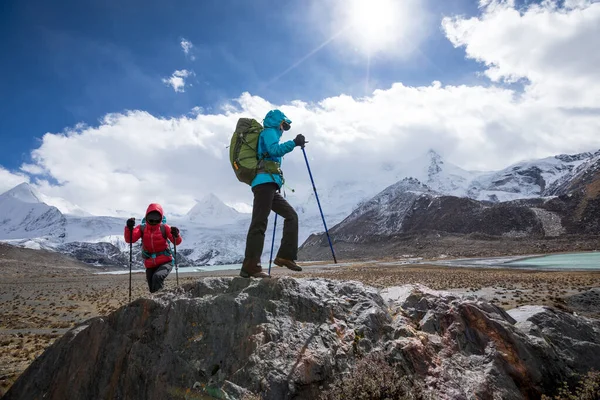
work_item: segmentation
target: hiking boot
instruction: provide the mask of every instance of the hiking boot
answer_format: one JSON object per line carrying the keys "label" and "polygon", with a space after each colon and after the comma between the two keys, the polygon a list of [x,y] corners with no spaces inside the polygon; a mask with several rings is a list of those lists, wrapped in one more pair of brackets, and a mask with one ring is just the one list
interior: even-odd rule
{"label": "hiking boot", "polygon": [[240,276],[244,278],[268,278],[272,277],[270,275],[263,272],[262,271],[262,267],[260,264],[254,265],[243,265],[240,271]]}
{"label": "hiking boot", "polygon": [[279,266],[282,267],[284,266],[291,270],[296,271],[302,271],[302,269],[295,261],[291,260],[284,259],[279,257],[275,257],[274,264]]}

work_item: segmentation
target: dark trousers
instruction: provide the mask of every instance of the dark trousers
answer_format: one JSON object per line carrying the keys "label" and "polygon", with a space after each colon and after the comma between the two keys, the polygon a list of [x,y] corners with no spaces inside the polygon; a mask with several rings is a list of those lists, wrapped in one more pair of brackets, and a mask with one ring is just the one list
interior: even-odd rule
{"label": "dark trousers", "polygon": [[278,193],[279,187],[276,183],[264,183],[256,186],[252,188],[254,195],[252,218],[247,236],[244,265],[255,265],[260,263],[260,258],[263,250],[269,214],[273,211],[284,219],[283,235],[277,257],[292,260],[297,260],[298,244],[298,215],[291,205]]}
{"label": "dark trousers", "polygon": [[171,271],[172,267],[172,263],[167,263],[154,268],[146,268],[146,276],[149,289],[151,293],[153,293],[163,288],[163,283],[166,278]]}

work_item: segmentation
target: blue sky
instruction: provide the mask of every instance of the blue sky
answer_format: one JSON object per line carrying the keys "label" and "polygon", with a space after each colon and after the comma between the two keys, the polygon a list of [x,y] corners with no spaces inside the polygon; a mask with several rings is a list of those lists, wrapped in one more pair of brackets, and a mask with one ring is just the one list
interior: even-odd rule
{"label": "blue sky", "polygon": [[[379,54],[373,56],[369,68],[370,82],[366,86],[367,56],[337,41],[331,42],[292,70],[273,80],[329,38],[311,12],[311,2],[300,0],[274,1],[217,0],[211,1],[128,1],[102,0],[49,2],[44,0],[8,1],[0,2],[0,50],[4,61],[0,65],[0,132],[3,148],[0,164],[12,170],[29,160],[29,152],[38,145],[38,139],[46,132],[57,133],[80,122],[94,125],[107,113],[133,109],[144,110],[158,116],[184,115],[197,105],[209,111],[247,91],[277,104],[293,100],[314,101],[344,93],[359,97],[399,81],[409,85],[423,85],[435,80],[451,83],[476,80],[477,63],[465,59],[463,51],[456,51],[438,27],[442,15],[477,13],[476,1],[430,2],[428,10],[432,16],[426,40],[419,45],[420,52],[409,59],[400,59]],[[177,93],[161,81],[177,70],[193,71],[184,93]],[[190,54],[184,54],[180,44],[184,38],[194,45]]]}
{"label": "blue sky", "polygon": [[[367,180],[382,189],[395,182],[377,179],[379,169],[426,154],[432,148],[448,162],[469,170],[498,170],[518,161],[600,149],[600,3],[595,0],[526,1],[516,0],[285,0],[136,1],[92,0],[80,1],[0,0],[0,140],[0,192],[26,181],[49,197],[58,198],[95,214],[144,208],[150,198],[181,213],[191,208],[198,199],[211,192],[230,204],[252,202],[250,190],[236,181],[228,163],[227,147],[237,118],[251,116],[261,121],[268,109],[281,108],[294,122],[285,139],[302,132],[310,140],[309,156],[322,185],[335,187],[341,182]],[[302,157],[294,153],[286,158],[284,171],[299,196],[311,196]]]}

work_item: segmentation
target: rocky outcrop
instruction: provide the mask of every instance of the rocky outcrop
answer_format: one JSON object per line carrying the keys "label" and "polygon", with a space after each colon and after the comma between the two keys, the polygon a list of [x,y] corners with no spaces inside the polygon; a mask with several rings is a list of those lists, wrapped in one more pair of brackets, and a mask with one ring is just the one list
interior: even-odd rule
{"label": "rocky outcrop", "polygon": [[239,278],[207,278],[151,299],[139,299],[107,316],[92,319],[68,332],[58,340],[29,367],[7,393],[4,399],[172,399],[199,398],[204,395],[225,399],[240,399],[246,394],[258,394],[263,399],[317,399],[330,384],[350,370],[365,357],[376,354],[413,382],[422,395],[440,399],[532,399],[553,391],[557,384],[591,368],[600,368],[600,344],[600,322],[548,308],[522,308],[507,312],[475,297],[451,295],[416,286],[389,288],[381,292],[356,282],[286,278],[263,280],[250,280]]}

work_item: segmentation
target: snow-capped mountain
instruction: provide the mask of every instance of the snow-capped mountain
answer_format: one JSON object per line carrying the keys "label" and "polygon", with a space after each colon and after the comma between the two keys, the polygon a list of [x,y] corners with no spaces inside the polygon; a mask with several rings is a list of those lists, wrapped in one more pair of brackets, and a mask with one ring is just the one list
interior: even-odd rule
{"label": "snow-capped mountain", "polygon": [[28,183],[23,183],[0,195],[0,239],[7,240],[41,238],[44,240],[53,239],[59,241],[64,237],[65,233],[66,220],[64,216],[57,208],[47,205],[40,200],[40,196]]}
{"label": "snow-capped mountain", "polygon": [[600,150],[594,153],[584,153],[572,156],[570,155],[561,155],[556,157],[573,166],[568,172],[559,177],[550,184],[548,186],[545,191],[545,196],[565,194],[573,189],[576,184],[587,181],[587,178],[600,170]]}
{"label": "snow-capped mountain", "polygon": [[431,189],[443,194],[461,197],[468,197],[476,200],[498,202],[555,195],[555,188],[563,182],[569,181],[586,166],[591,164],[600,157],[600,151],[593,153],[588,152],[574,155],[559,155],[536,160],[524,161],[509,166],[499,171],[468,171],[447,162],[435,151],[430,150],[426,155],[404,164],[399,164],[395,169],[397,181],[410,176],[415,178],[426,185]]}
{"label": "snow-capped mountain", "polygon": [[331,233],[336,239],[354,243],[367,242],[405,233],[420,231],[440,231],[452,233],[469,233],[478,232],[493,235],[516,234],[527,235],[533,232],[541,232],[542,227],[535,212],[522,204],[494,203],[485,203],[466,197],[450,196],[434,191],[414,178],[407,178],[387,188],[369,201],[359,207],[348,217],[331,229]]}
{"label": "snow-capped mountain", "polygon": [[[430,190],[441,194],[469,198],[482,201],[500,202],[556,195],[561,182],[568,182],[585,167],[600,157],[600,151],[596,153],[584,153],[573,155],[562,155],[517,163],[499,171],[468,171],[446,161],[433,149],[423,155],[411,160],[394,164],[387,163],[373,173],[373,178],[367,181],[341,181],[324,188],[319,188],[319,198],[329,227],[336,225],[356,209],[395,182],[400,182],[407,177],[416,179]],[[314,193],[310,192],[305,199],[294,198],[290,202],[297,208],[301,222],[301,236],[307,238],[311,233],[324,231],[323,225]]]}
{"label": "snow-capped mountain", "polygon": [[467,196],[479,200],[504,201],[554,195],[562,182],[567,182],[594,160],[598,158],[599,153],[582,153],[575,155],[560,155],[532,161],[521,162],[508,167],[500,171],[491,173],[485,173],[478,176],[470,183]]}
{"label": "snow-capped mountain", "polygon": [[[584,182],[586,176],[600,168],[600,152],[558,156],[517,163],[499,171],[491,172],[467,171],[446,161],[432,149],[422,156],[409,161],[383,165],[373,173],[373,178],[365,181],[345,180],[329,185],[317,185],[319,198],[329,230],[343,221],[342,226],[359,221],[362,232],[379,232],[376,228],[396,232],[411,211],[409,204],[415,204],[422,198],[432,199],[451,196],[495,203],[518,199],[534,199],[547,196],[557,196],[573,188],[574,182]],[[114,259],[120,265],[123,258],[113,254],[129,252],[129,245],[123,241],[123,229],[128,213],[111,216],[91,216],[79,207],[61,199],[44,196],[27,184],[21,184],[0,196],[0,240],[31,247],[55,249],[72,254],[85,254],[85,259]],[[168,223],[181,229],[184,241],[177,251],[195,265],[239,263],[243,258],[246,235],[250,221],[250,214],[241,213],[226,205],[214,194],[209,194],[200,200],[184,215],[167,215]],[[314,192],[300,194],[288,193],[288,200],[299,214],[300,226],[299,242],[303,243],[310,235],[325,231]],[[271,213],[263,255],[263,264],[269,260],[274,218]],[[278,218],[275,239],[275,253],[280,242],[283,220]],[[395,218],[381,219],[390,212]],[[60,205],[60,209],[47,203]],[[144,216],[137,215],[138,221]]]}
{"label": "snow-capped mountain", "polygon": [[395,181],[399,181],[405,178],[415,178],[431,189],[441,193],[458,196],[466,196],[471,181],[477,177],[479,173],[465,170],[455,165],[444,160],[438,153],[433,150],[429,150],[426,154],[409,161],[398,164],[394,169],[395,177]]}
{"label": "snow-capped mountain", "polygon": [[[69,254],[81,260],[95,265],[108,264],[124,266],[128,265],[129,244],[125,243],[123,235],[126,217],[78,215],[65,215],[56,208],[43,203],[44,196],[26,182],[0,195],[0,240],[30,248],[54,250]],[[250,216],[239,212],[227,206],[212,193],[197,203],[185,216],[168,218],[168,223],[172,226],[178,226],[181,230],[184,241],[178,249],[183,259],[190,263],[199,265],[235,263],[241,262]],[[139,242],[133,246],[135,250],[136,267],[141,267]],[[144,216],[138,216],[139,222]]]}
{"label": "snow-capped mountain", "polygon": [[10,190],[0,195],[0,201],[10,201],[15,200],[22,203],[33,204],[43,203],[38,192],[32,187],[26,183],[21,183]]}
{"label": "snow-capped mountain", "polygon": [[345,219],[330,232],[344,235],[345,240],[355,240],[359,237],[370,237],[376,235],[392,234],[401,231],[403,221],[411,211],[414,203],[421,197],[427,195],[429,199],[440,195],[414,178],[406,178],[390,186],[374,197],[357,208]]}
{"label": "snow-capped mountain", "polygon": [[[354,256],[361,254],[371,257],[381,253],[381,247],[433,255],[448,252],[470,254],[476,249],[484,247],[493,254],[497,252],[505,254],[522,249],[521,244],[533,246],[527,251],[537,251],[551,245],[562,251],[570,250],[569,243],[578,243],[570,240],[548,242],[544,239],[572,235],[596,235],[600,233],[600,152],[572,155],[561,155],[534,161],[521,162],[497,172],[477,173],[445,173],[439,158],[430,153],[431,167],[427,174],[420,175],[428,181],[427,186],[414,178],[406,178],[388,187],[368,201],[361,204],[344,220],[330,229],[330,234],[345,253]],[[313,235],[303,244],[301,254],[312,259],[321,259],[329,253],[324,235]],[[436,239],[425,239],[428,244],[419,244],[419,239],[410,242],[415,236],[432,234]],[[495,239],[473,246],[473,240],[466,235]],[[507,245],[502,239],[522,238],[522,242]],[[450,177],[454,175],[461,179],[439,180],[440,176]],[[589,246],[595,246],[596,239],[589,237]],[[417,168],[415,172],[423,172],[423,168]],[[466,195],[460,194],[466,188]]]}
{"label": "snow-capped mountain", "polygon": [[210,193],[195,204],[185,216],[185,220],[205,226],[220,226],[234,223],[246,216],[233,208],[228,206],[220,200],[217,196],[212,193]]}

